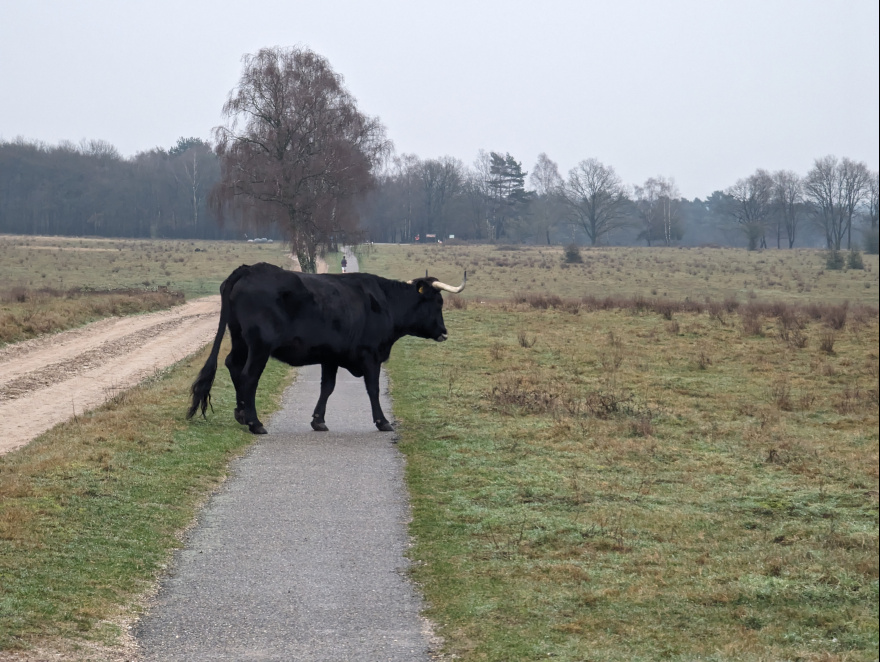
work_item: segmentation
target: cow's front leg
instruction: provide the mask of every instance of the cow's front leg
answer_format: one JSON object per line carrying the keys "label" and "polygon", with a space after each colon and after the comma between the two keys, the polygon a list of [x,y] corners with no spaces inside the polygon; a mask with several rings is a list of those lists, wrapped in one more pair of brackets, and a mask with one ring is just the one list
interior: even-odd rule
{"label": "cow's front leg", "polygon": [[375,365],[369,365],[365,367],[364,375],[365,385],[371,404],[373,420],[379,431],[391,431],[395,430],[385,417],[380,405],[379,398],[379,386],[380,364],[376,363]]}
{"label": "cow's front leg", "polygon": [[329,398],[335,388],[338,366],[334,364],[322,364],[321,390],[319,399],[314,411],[311,425],[314,430],[319,431],[329,431],[325,421],[326,405]]}

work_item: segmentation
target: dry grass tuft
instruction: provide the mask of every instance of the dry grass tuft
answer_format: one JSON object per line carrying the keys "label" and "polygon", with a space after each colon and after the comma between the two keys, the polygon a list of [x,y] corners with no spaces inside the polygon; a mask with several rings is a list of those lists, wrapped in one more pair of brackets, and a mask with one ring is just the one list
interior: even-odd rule
{"label": "dry grass tuft", "polygon": [[75,327],[100,318],[161,310],[183,302],[183,296],[181,292],[130,290],[96,291],[77,289],[62,291],[49,289],[31,290],[15,287],[4,293],[0,291],[0,301],[4,302],[0,310],[0,344],[19,341]]}

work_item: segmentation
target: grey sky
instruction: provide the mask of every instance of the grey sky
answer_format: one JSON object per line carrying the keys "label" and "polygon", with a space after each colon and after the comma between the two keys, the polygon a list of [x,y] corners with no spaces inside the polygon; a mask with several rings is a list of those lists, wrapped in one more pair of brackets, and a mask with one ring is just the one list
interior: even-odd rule
{"label": "grey sky", "polygon": [[529,171],[542,151],[558,163],[562,174],[591,156],[614,167],[627,184],[639,184],[655,174],[674,177],[684,197],[705,197],[760,168],[807,171],[815,158],[829,154],[861,160],[877,170],[880,118],[878,8],[877,0],[684,0],[532,1],[253,0],[247,1],[0,0],[0,139],[23,138],[51,143],[97,138],[113,143],[126,157],[156,146],[171,147],[180,136],[210,138],[211,128],[222,122],[220,107],[239,78],[242,55],[266,46],[306,45],[327,58],[367,114],[380,116],[398,151],[429,158],[451,155],[471,166],[480,149],[511,153]]}

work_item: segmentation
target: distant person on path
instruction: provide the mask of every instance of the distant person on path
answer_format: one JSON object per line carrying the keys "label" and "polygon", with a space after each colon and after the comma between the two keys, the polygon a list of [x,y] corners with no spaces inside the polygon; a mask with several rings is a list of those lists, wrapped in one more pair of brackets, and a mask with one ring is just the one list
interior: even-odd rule
{"label": "distant person on path", "polygon": [[347,261],[345,256],[343,256],[341,262],[341,267],[342,273],[346,273],[347,265]]}

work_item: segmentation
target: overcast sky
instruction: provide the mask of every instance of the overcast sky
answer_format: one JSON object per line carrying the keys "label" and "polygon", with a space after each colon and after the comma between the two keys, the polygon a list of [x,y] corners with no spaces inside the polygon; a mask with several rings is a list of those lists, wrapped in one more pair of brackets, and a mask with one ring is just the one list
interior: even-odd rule
{"label": "overcast sky", "polygon": [[866,162],[872,170],[878,170],[879,108],[878,0],[503,0],[368,0],[208,0],[0,0],[0,140],[22,138],[55,144],[63,140],[103,139],[127,156],[156,147],[171,147],[180,136],[210,139],[212,128],[222,122],[221,106],[241,74],[241,56],[269,46],[306,46],[327,58],[366,114],[380,117],[399,152],[430,159],[450,155],[471,166],[479,150],[508,152],[529,171],[542,151],[558,164],[563,175],[580,161],[592,157],[614,167],[627,184],[639,184],[653,175],[674,177],[683,196],[704,198],[761,168],[806,173],[815,158],[831,154]]}

